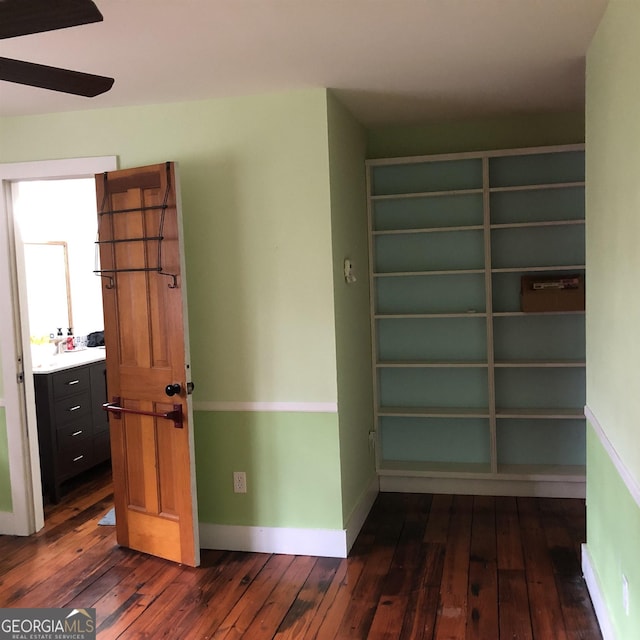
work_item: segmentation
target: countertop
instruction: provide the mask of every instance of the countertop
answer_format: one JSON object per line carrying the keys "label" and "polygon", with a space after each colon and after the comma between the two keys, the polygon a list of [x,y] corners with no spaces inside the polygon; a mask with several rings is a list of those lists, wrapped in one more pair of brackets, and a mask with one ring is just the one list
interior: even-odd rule
{"label": "countertop", "polygon": [[64,352],[60,354],[49,356],[46,361],[39,362],[33,361],[32,368],[34,374],[47,374],[99,361],[105,360],[106,354],[104,347],[96,347]]}

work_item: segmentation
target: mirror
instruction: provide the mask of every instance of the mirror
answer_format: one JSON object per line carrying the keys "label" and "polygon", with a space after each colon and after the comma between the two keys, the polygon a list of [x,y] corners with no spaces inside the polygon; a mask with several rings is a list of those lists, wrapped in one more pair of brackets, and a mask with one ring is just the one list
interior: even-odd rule
{"label": "mirror", "polygon": [[48,336],[60,327],[66,336],[67,328],[74,326],[72,314],[67,243],[62,241],[36,243],[24,243],[25,274],[27,287],[28,313],[31,336]]}

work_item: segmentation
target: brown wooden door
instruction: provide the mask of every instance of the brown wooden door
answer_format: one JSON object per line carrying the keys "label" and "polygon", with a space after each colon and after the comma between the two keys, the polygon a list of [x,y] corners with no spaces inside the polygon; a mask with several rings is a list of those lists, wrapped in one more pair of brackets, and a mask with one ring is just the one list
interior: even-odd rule
{"label": "brown wooden door", "polygon": [[[120,545],[193,566],[199,565],[199,554],[193,448],[193,432],[189,396],[190,374],[178,178],[174,163],[165,163],[152,166],[110,172],[96,175],[100,256],[104,310],[107,375],[117,540]],[[169,385],[180,385],[172,390],[165,389]]]}

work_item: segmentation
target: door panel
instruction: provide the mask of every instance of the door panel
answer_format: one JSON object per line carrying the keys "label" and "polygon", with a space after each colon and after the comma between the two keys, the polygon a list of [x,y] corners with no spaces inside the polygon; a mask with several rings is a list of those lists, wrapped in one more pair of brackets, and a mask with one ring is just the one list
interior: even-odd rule
{"label": "door panel", "polygon": [[[148,167],[111,172],[95,176],[99,216],[99,240],[103,286],[108,395],[113,404],[109,409],[112,449],[117,538],[120,545],[194,566],[199,563],[194,472],[192,419],[190,399],[186,391],[190,381],[188,343],[186,332],[186,297],[184,289],[184,262],[181,250],[181,226],[176,169],[172,162]],[[184,418],[181,429],[170,419],[148,414],[164,414],[175,410],[177,404]],[[165,393],[165,386],[180,383],[181,392],[169,398]]]}

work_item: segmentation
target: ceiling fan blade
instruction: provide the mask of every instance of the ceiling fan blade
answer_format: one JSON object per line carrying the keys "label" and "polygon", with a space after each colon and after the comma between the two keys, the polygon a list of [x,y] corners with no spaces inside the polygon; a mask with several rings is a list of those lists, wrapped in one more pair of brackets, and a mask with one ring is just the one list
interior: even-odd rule
{"label": "ceiling fan blade", "polygon": [[92,0],[0,0],[0,39],[49,31],[98,22],[104,20],[102,15]]}
{"label": "ceiling fan blade", "polygon": [[107,91],[113,86],[114,78],[94,75],[81,72],[0,57],[0,80],[48,89],[88,97],[94,97]]}

